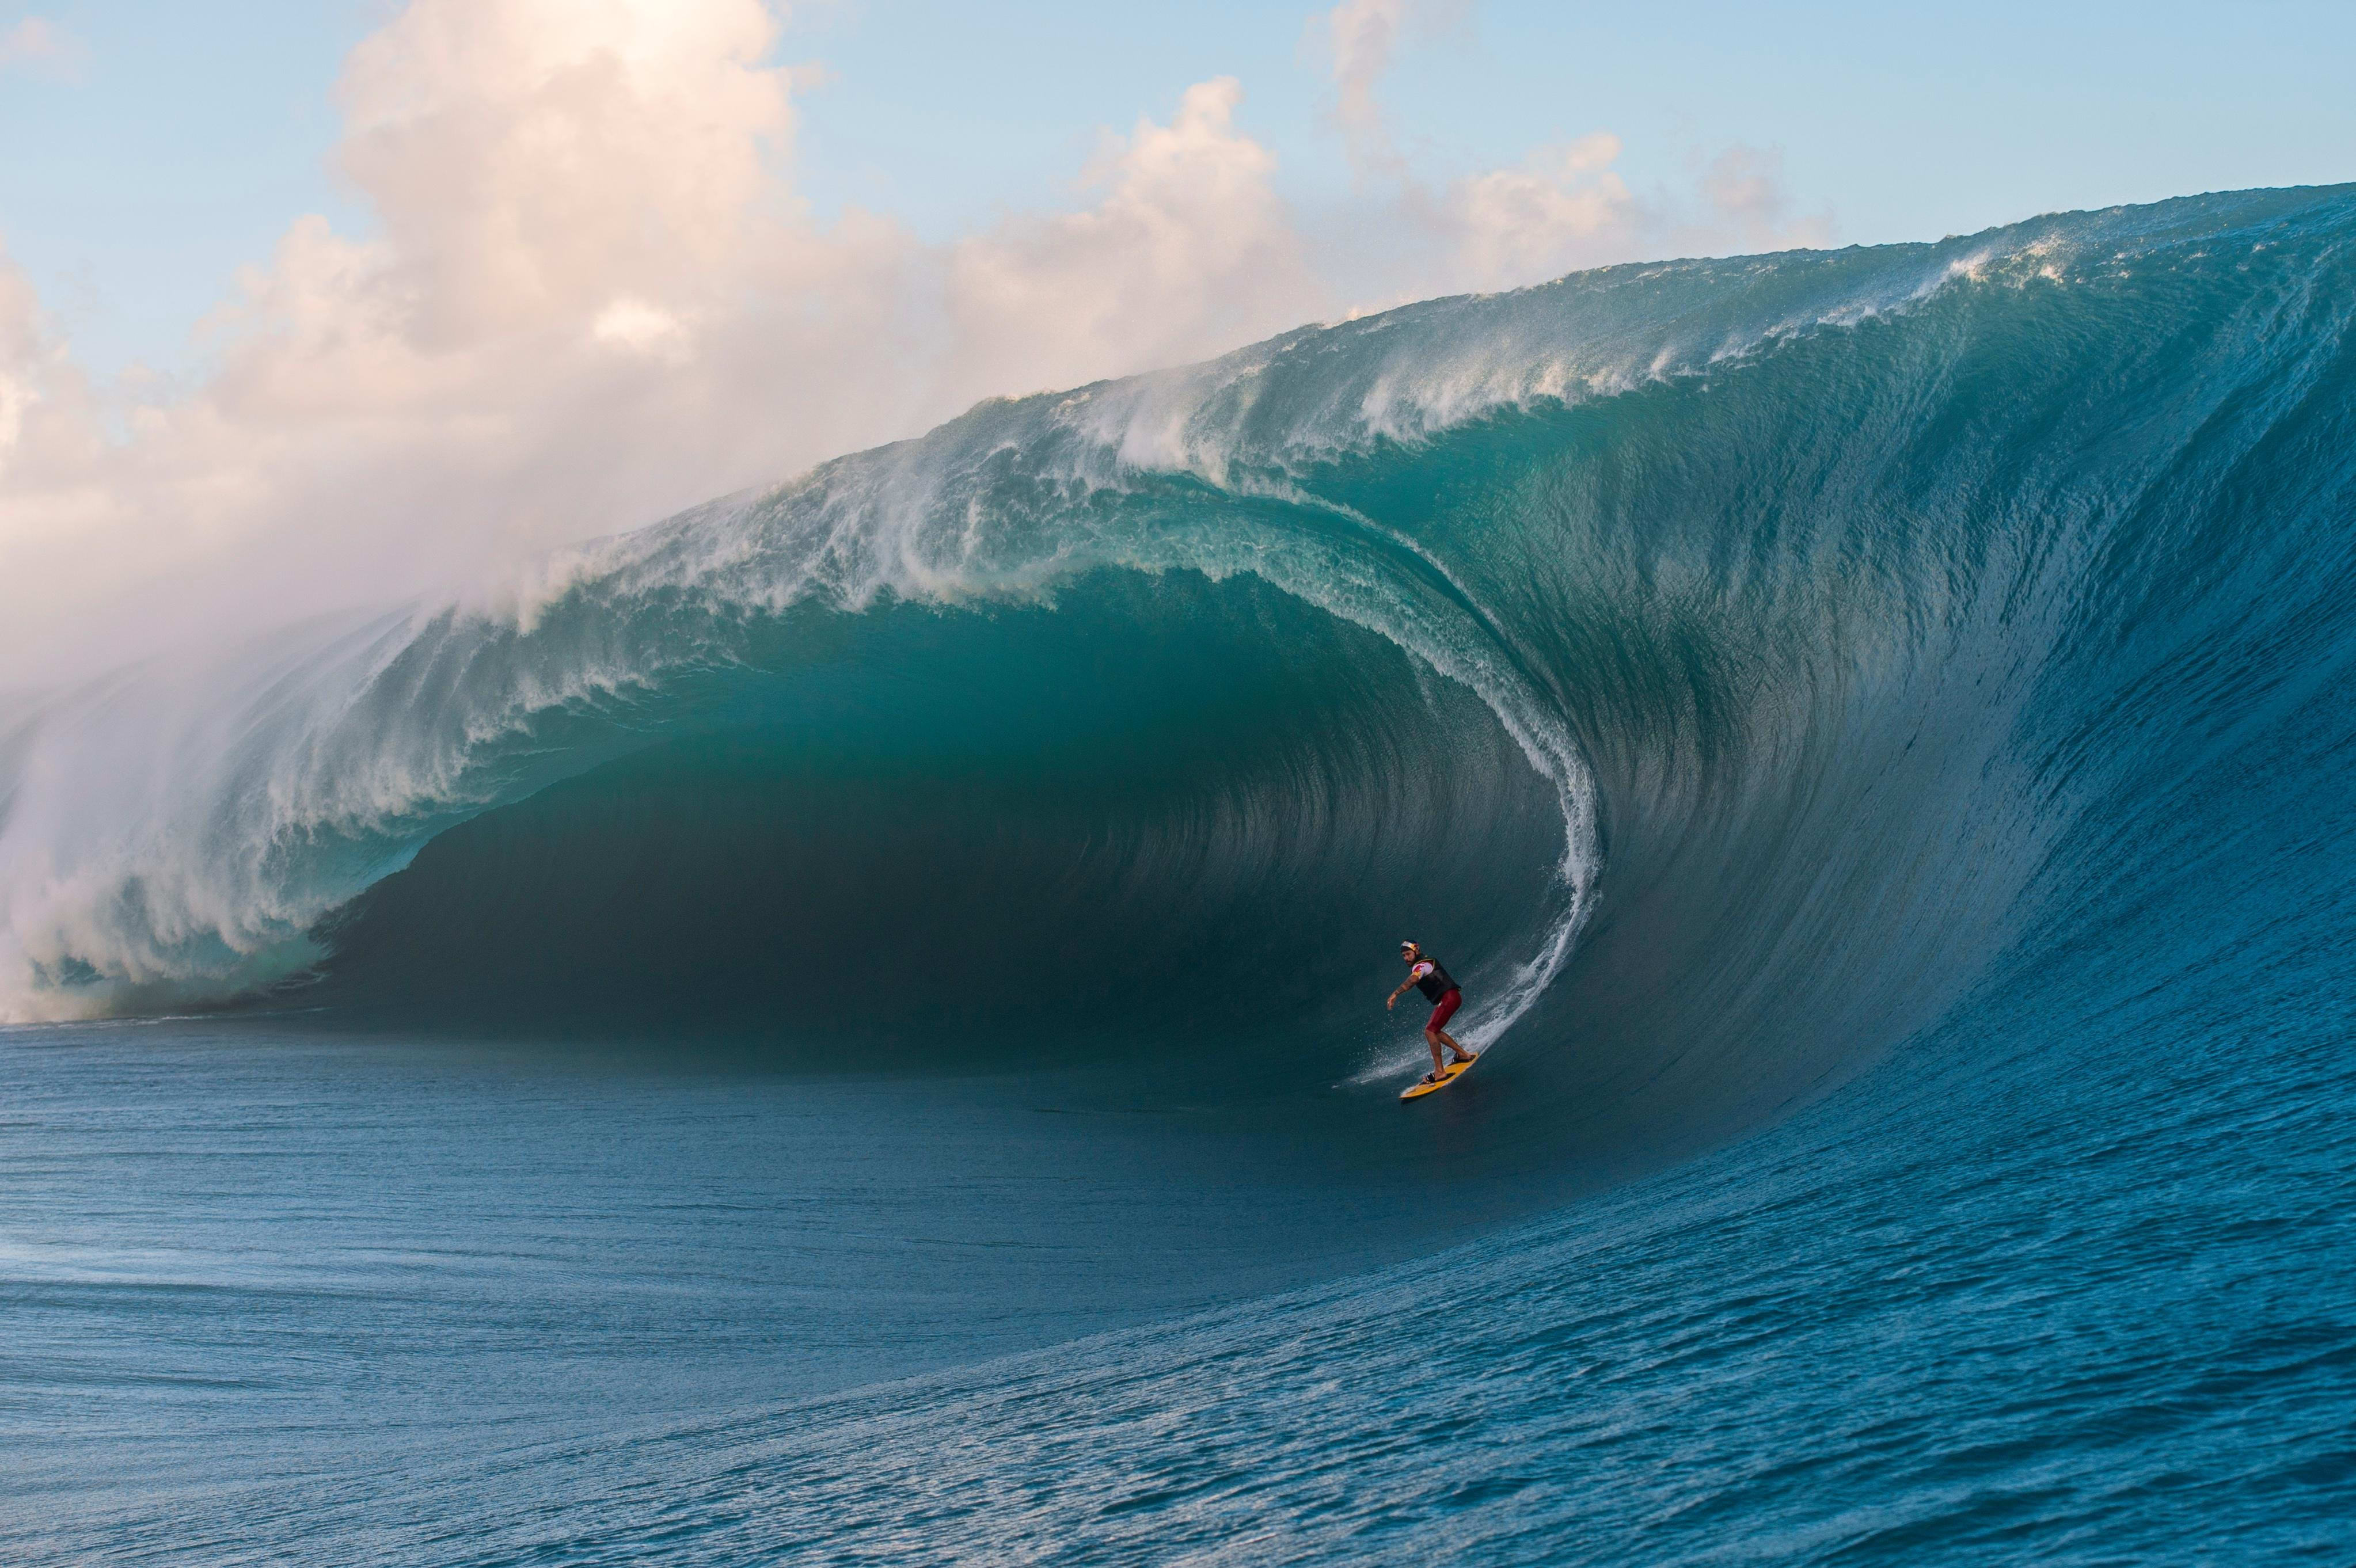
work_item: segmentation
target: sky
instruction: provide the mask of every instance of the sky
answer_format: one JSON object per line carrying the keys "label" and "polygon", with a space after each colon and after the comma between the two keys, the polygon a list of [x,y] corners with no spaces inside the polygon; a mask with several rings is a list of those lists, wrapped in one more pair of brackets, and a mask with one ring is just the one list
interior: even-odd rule
{"label": "sky", "polygon": [[992,392],[1026,392],[1206,356],[1305,321],[1651,256],[1940,238],[2046,212],[2231,188],[2356,179],[2356,6],[2346,4],[1590,5],[1477,0],[1344,0],[1341,5],[919,3],[916,0],[249,0],[233,9],[95,0],[0,1],[0,687],[37,683],[208,624],[423,589],[922,429]]}

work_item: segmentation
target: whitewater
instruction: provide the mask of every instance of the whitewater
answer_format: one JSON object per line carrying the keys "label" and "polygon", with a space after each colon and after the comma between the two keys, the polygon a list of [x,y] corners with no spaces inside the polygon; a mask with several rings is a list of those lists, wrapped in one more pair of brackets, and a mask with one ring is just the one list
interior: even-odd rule
{"label": "whitewater", "polygon": [[[2201,196],[1910,245],[1634,265],[1296,331],[1205,364],[978,407],[935,431],[428,601],[273,627],[0,706],[0,1288],[14,1328],[0,1354],[0,1546],[16,1561],[2344,1561],[2354,1550],[2356,938],[2356,187]],[[1380,1003],[1401,937],[1424,941],[1467,983],[1463,1033],[1494,1060],[1443,1097],[1394,1104],[1424,1048]]]}

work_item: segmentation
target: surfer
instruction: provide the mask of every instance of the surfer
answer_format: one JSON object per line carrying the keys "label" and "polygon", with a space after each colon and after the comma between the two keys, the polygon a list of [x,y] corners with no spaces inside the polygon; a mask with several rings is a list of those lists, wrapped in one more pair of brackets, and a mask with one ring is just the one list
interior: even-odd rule
{"label": "surfer", "polygon": [[1401,943],[1401,956],[1409,965],[1408,976],[1390,995],[1386,1003],[1387,1010],[1394,1008],[1398,1000],[1412,985],[1435,1005],[1423,1032],[1434,1063],[1433,1072],[1420,1082],[1437,1084],[1446,1073],[1442,1046],[1466,1065],[1474,1061],[1476,1053],[1468,1051],[1443,1029],[1463,1000],[1461,988],[1442,965],[1423,953],[1413,940]]}

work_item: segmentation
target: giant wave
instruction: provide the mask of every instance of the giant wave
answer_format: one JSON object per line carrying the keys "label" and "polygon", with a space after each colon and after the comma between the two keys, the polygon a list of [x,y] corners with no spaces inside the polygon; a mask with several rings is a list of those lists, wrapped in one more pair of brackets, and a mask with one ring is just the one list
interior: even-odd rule
{"label": "giant wave", "polygon": [[2083,934],[2206,831],[2168,810],[2178,782],[2323,699],[2356,651],[2344,593],[2356,454],[2356,192],[2241,194],[2047,219],[1942,243],[1613,268],[1512,294],[1437,301],[1277,338],[1205,365],[980,407],[936,432],[558,557],[524,580],[363,621],[324,620],[29,699],[0,721],[0,1018],[60,1019],[230,1004],[574,1029],[723,1029],[796,1044],[851,1036],[894,1061],[1178,1059],[1208,1031],[1285,1042],[1284,1082],[1343,1084],[1414,1059],[1365,1001],[1399,935],[1432,944],[1472,983],[1469,1019],[1541,1132],[1577,1106],[1691,1148],[1825,1093],[1940,1017],[2028,933]]}

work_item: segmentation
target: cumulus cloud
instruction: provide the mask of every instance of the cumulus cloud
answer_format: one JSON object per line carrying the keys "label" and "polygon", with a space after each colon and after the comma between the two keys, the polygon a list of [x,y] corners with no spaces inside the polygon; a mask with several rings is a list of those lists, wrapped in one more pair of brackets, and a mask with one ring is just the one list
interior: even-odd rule
{"label": "cumulus cloud", "polygon": [[1290,216],[1270,186],[1275,159],[1233,123],[1240,84],[1225,77],[1190,87],[1168,126],[1141,119],[1130,138],[1108,146],[1095,171],[1102,199],[1085,211],[1043,219],[1019,219],[956,245],[949,255],[950,314],[972,377],[1021,363],[1029,381],[1004,389],[1012,392],[1066,386],[1147,366],[1183,361],[1293,325],[1327,305]]}
{"label": "cumulus cloud", "polygon": [[1305,225],[1276,193],[1274,155],[1244,129],[1239,84],[1214,79],[1103,145],[1070,212],[1012,216],[948,243],[926,244],[890,217],[854,209],[820,225],[794,188],[798,94],[822,73],[773,63],[784,20],[765,0],[412,0],[353,52],[341,80],[339,165],[378,219],[364,238],[303,217],[201,326],[210,368],[194,386],[92,382],[77,368],[27,282],[0,257],[0,687],[38,684],[219,626],[260,626],[300,612],[416,592],[565,541],[627,527],[841,452],[912,433],[989,394],[1056,387],[1210,355],[1301,322],[1422,293],[1520,284],[1718,227],[1751,241],[1791,222],[1772,158],[1731,154],[1704,170],[1685,205],[1630,191],[1608,135],[1543,148],[1517,165],[1427,188],[1396,157],[1374,89],[1419,11],[1410,0],[1349,0],[1326,17],[1340,125],[1388,180],[1347,234]]}
{"label": "cumulus cloud", "polygon": [[763,68],[779,25],[759,0],[648,5],[641,0],[496,0],[487,5],[416,4],[355,50],[339,93],[348,126],[339,162],[374,205],[392,240],[383,282],[410,314],[403,325],[423,346],[456,345],[575,319],[626,296],[654,300],[735,266],[758,232],[770,159],[790,155],[794,122],[787,71]]}

